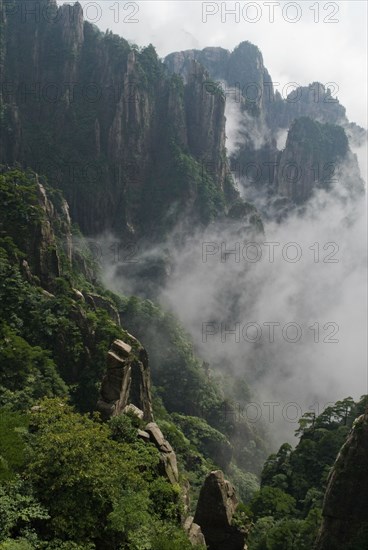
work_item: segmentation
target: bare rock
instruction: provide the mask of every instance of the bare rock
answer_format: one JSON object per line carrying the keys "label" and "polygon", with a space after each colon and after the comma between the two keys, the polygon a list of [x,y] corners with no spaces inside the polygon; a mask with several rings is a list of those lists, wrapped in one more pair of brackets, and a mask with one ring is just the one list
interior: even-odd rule
{"label": "bare rock", "polygon": [[172,447],[164,437],[159,427],[154,422],[150,422],[146,427],[146,431],[150,436],[150,440],[153,442],[160,452],[161,458],[161,468],[162,474],[166,476],[172,484],[178,483],[179,479],[179,475],[177,463],[176,455]]}
{"label": "bare rock", "polygon": [[205,545],[206,543],[204,536],[199,525],[193,522],[194,518],[190,515],[185,521],[183,526],[185,530],[192,545]]}
{"label": "bare rock", "polygon": [[323,520],[316,544],[316,550],[339,550],[343,548],[366,548],[368,532],[368,411],[360,416],[354,423],[353,427],[345,443],[339,453],[330,475],[323,505]]}
{"label": "bare rock", "polygon": [[138,429],[137,435],[138,437],[139,438],[146,442],[148,442],[150,441],[150,437],[149,433],[143,430]]}
{"label": "bare rock", "polygon": [[133,414],[141,420],[143,420],[144,415],[143,411],[134,405],[132,404],[130,404],[126,406],[122,412],[125,414]]}
{"label": "bare rock", "polygon": [[105,419],[118,415],[131,409],[146,421],[153,421],[151,391],[151,384],[147,354],[143,348],[141,347],[133,351],[131,346],[121,340],[115,340],[112,345],[107,355],[107,369],[101,385],[100,399],[97,404],[97,408]]}
{"label": "bare rock", "polygon": [[99,308],[105,310],[113,321],[120,327],[120,317],[117,309],[114,305],[110,300],[99,295],[94,293],[90,293],[86,295],[86,301],[95,309]]}
{"label": "bare rock", "polygon": [[245,534],[236,527],[232,525],[232,519],[238,504],[238,500],[236,496],[234,487],[225,479],[222,471],[212,471],[206,478],[204,484],[201,489],[196,511],[194,518],[194,523],[199,525],[205,538],[209,550],[243,550],[246,548],[245,539]]}

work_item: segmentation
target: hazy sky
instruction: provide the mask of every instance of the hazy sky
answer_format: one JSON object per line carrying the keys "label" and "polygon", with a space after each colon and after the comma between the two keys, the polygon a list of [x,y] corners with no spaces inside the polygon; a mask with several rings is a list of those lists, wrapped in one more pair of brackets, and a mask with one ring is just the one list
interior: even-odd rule
{"label": "hazy sky", "polygon": [[[265,65],[269,70],[274,81],[280,83],[277,87],[280,91],[289,81],[304,85],[317,80],[325,84],[333,81],[338,87],[337,96],[346,108],[349,119],[367,127],[367,0],[329,2],[304,0],[297,2],[278,1],[236,2],[216,2],[161,0],[145,0],[134,2],[126,0],[82,0],[85,19],[96,24],[103,30],[109,29],[140,46],[152,43],[161,57],[175,50],[216,46],[232,49],[241,41],[248,40],[257,45],[263,53]],[[230,14],[230,10],[235,10],[237,14]]]}

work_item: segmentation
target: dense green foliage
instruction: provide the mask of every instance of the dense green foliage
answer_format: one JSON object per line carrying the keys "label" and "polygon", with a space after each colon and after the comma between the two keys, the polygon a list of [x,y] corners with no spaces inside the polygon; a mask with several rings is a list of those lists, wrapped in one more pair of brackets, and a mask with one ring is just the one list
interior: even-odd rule
{"label": "dense green foliage", "polygon": [[[39,201],[39,180],[34,173],[1,169],[0,188],[2,199],[0,206],[0,302],[0,548],[74,550],[126,548],[160,550],[169,547],[192,548],[180,526],[182,508],[180,487],[172,485],[160,475],[158,450],[138,439],[136,422],[128,416],[116,418],[107,425],[100,422],[99,417],[84,416],[73,410],[65,399],[72,401],[80,411],[91,411],[95,408],[101,380],[106,368],[106,354],[114,339],[120,338],[137,345],[125,331],[116,325],[105,310],[97,308],[74,289],[102,294],[107,306],[112,307],[117,298],[85,278],[94,270],[86,248],[78,232],[78,251],[73,253],[72,262],[66,257],[62,245],[62,217]],[[58,260],[57,275],[47,280],[47,291],[37,274],[39,264],[34,259],[47,257],[46,242],[52,246]],[[50,191],[53,200],[59,196]],[[208,466],[202,472],[203,477],[208,470]]]}
{"label": "dense green foliage", "polygon": [[189,337],[174,317],[149,301],[133,297],[123,300],[120,306],[122,322],[127,329],[138,337],[149,353],[152,377],[157,392],[168,412],[193,417],[184,422],[181,415],[174,419],[192,441],[201,441],[199,445],[204,455],[209,456],[226,471],[232,457],[235,465],[247,472],[259,473],[259,466],[266,457],[265,429],[261,422],[251,425],[238,409],[238,402],[246,403],[251,401],[251,394],[245,381],[239,377],[216,377],[208,371],[208,365],[199,361],[195,354]]}
{"label": "dense green foliage", "polygon": [[[212,469],[221,468],[235,485],[243,502],[234,518],[234,523],[249,531],[249,550],[307,550],[311,548],[320,524],[322,500],[329,471],[354,419],[366,407],[367,397],[356,404],[350,397],[328,408],[317,417],[310,413],[301,418],[299,431],[300,441],[295,449],[286,443],[265,462],[260,487],[255,473],[265,451],[263,426],[251,427],[241,414],[235,414],[237,402],[250,402],[251,393],[245,380],[224,374],[218,378],[196,357],[190,340],[175,318],[148,300],[118,297],[97,285],[93,262],[81,235],[74,229],[80,244],[69,259],[63,247],[63,221],[60,213],[61,195],[49,191],[56,208],[52,217],[39,198],[39,179],[31,172],[3,169],[0,175],[0,189],[3,200],[0,209],[0,550],[125,550],[193,549],[180,525],[183,505],[180,486],[170,484],[161,474],[158,450],[137,437],[137,429],[144,426],[134,417],[124,415],[104,423],[93,413],[106,363],[106,354],[114,339],[121,338],[136,346],[127,329],[139,338],[149,353],[154,389],[154,411],[157,422],[177,453],[181,483],[191,482],[193,508],[205,475]],[[42,263],[49,258],[49,247],[56,260],[55,275],[42,280]],[[107,309],[96,308],[75,289],[102,296]],[[108,312],[116,306],[120,311],[124,329],[115,324]],[[364,542],[365,532],[356,535]]]}
{"label": "dense green foliage", "polygon": [[[58,399],[42,400],[31,414],[25,416],[1,410],[1,432],[8,431],[13,435],[13,450],[20,445],[24,448],[19,460],[7,460],[8,475],[0,482],[0,548],[11,548],[10,539],[15,540],[26,548],[125,549],[164,549],[171,541],[179,548],[192,548],[179,527],[181,503],[179,490],[158,474],[159,453],[154,446],[148,445],[138,440],[128,443],[117,439],[109,425],[101,423],[97,417],[91,418],[78,414],[65,402]],[[9,453],[4,452],[2,440],[1,457],[4,461]],[[5,450],[11,446],[9,436]]]}
{"label": "dense green foliage", "polygon": [[321,521],[322,503],[328,475],[339,451],[356,417],[363,413],[368,402],[368,397],[364,396],[357,404],[352,398],[347,398],[327,408],[318,416],[313,413],[308,413],[301,418],[299,428],[296,433],[300,436],[300,440],[294,451],[288,443],[282,445],[277,453],[270,455],[264,466],[261,478],[261,489],[254,496],[250,503],[250,515],[254,522],[249,541],[250,550],[310,550],[313,546]]}

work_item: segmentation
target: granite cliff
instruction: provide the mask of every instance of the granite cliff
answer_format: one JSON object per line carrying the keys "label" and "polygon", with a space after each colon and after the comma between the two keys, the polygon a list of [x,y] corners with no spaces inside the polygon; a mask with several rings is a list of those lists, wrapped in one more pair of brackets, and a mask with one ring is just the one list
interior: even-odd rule
{"label": "granite cliff", "polygon": [[19,163],[45,175],[62,190],[70,206],[71,216],[85,234],[97,234],[107,230],[119,236],[134,238],[149,234],[152,238],[161,237],[181,219],[207,223],[226,209],[226,203],[237,195],[226,169],[224,97],[204,87],[209,75],[202,66],[192,62],[191,76],[185,86],[178,76],[169,74],[152,46],[138,50],[111,32],[103,33],[84,19],[80,4],[57,6],[56,0],[2,2],[1,68],[2,72],[0,162]]}

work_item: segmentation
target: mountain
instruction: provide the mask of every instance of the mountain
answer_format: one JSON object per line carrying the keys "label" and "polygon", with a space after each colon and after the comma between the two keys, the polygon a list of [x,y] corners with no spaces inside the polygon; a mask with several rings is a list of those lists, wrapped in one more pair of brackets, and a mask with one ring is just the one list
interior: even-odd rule
{"label": "mountain", "polygon": [[[179,322],[149,301],[115,295],[102,286],[97,267],[81,231],[71,224],[68,205],[60,192],[53,189],[43,177],[34,172],[1,166],[0,171],[0,523],[0,545],[17,544],[26,549],[44,548],[82,550],[119,548],[122,543],[134,548],[143,535],[144,542],[159,550],[168,544],[178,550],[192,547],[189,539],[202,550],[203,538],[191,515],[206,475],[220,467],[224,469],[244,498],[253,494],[258,487],[256,474],[266,451],[264,427],[251,425],[245,418],[235,422],[228,410],[235,410],[236,404],[227,383],[210,377],[207,367],[195,355],[192,345]],[[138,506],[144,512],[137,522],[131,520]],[[149,352],[127,329],[143,339]],[[234,388],[245,382],[234,379]]]}
{"label": "mountain", "polygon": [[[307,414],[301,418],[296,449],[285,443],[267,459],[270,438],[265,419],[247,418],[247,408],[259,404],[247,378],[221,347],[212,355],[213,365],[198,355],[191,339],[176,317],[155,302],[175,269],[175,255],[185,251],[184,243],[216,245],[211,238],[221,239],[221,263],[237,251],[226,247],[225,236],[237,243],[253,238],[252,247],[264,236],[263,220],[283,220],[291,211],[301,213],[314,192],[331,193],[337,178],[344,190],[344,199],[361,200],[364,190],[352,145],[363,143],[367,132],[347,120],[345,110],[326,86],[316,82],[282,96],[273,84],[258,47],[244,41],[232,52],[219,47],[173,53],[161,62],[153,46],[138,47],[85,21],[80,3],[58,6],[56,0],[0,0],[0,278],[0,550],[184,550],[195,549],[238,550],[310,550],[317,539],[318,550],[337,547],[342,539],[351,550],[366,546],[366,395],[357,403],[350,397],[327,408],[321,415]],[[113,265],[113,277],[129,284],[117,295],[102,284],[103,274],[93,247],[100,239],[108,243],[143,244],[143,261]],[[244,271],[242,264],[219,289],[221,309],[229,318],[240,312],[242,292],[255,300],[269,280],[251,281],[251,261]],[[249,362],[259,376],[269,367],[254,353]],[[237,124],[237,140],[228,156],[226,133]],[[253,181],[246,169],[251,165],[262,172]],[[239,173],[240,193],[233,179]],[[289,132],[281,148],[280,135]],[[204,277],[203,286],[214,283]],[[182,290],[184,306],[188,290]]]}
{"label": "mountain", "polygon": [[[343,166],[348,166],[352,175],[345,184],[352,193],[362,193],[364,185],[360,175],[357,159],[350,148],[366,138],[366,131],[347,119],[345,109],[333,95],[331,89],[318,82],[298,87],[285,84],[281,95],[264,64],[262,54],[256,46],[247,41],[241,43],[231,52],[222,48],[211,47],[200,50],[188,50],[169,54],[164,60],[171,73],[180,74],[185,81],[190,74],[190,63],[195,60],[208,70],[211,78],[216,81],[226,97],[229,104],[236,113],[236,122],[233,113],[229,113],[229,124],[238,126],[236,142],[231,144],[230,165],[235,178],[244,188],[243,194],[251,201],[255,201],[265,218],[279,218],[291,208],[305,203],[316,189],[338,180]],[[279,138],[285,130],[289,132],[285,146],[278,145]],[[313,141],[314,149],[309,146]]]}
{"label": "mountain", "polygon": [[224,100],[220,93],[203,93],[203,83],[209,79],[206,71],[193,61],[193,74],[185,86],[178,76],[169,74],[151,46],[138,50],[123,39],[109,32],[103,33],[83,19],[83,12],[79,3],[57,7],[56,0],[12,0],[3,7],[4,19],[2,23],[1,64],[2,77],[0,162],[30,167],[46,176],[63,191],[70,208],[72,218],[85,234],[93,235],[109,231],[123,238],[137,239],[150,234],[152,239],[162,237],[179,221],[205,223],[226,211],[226,207],[237,195],[226,166]]}

